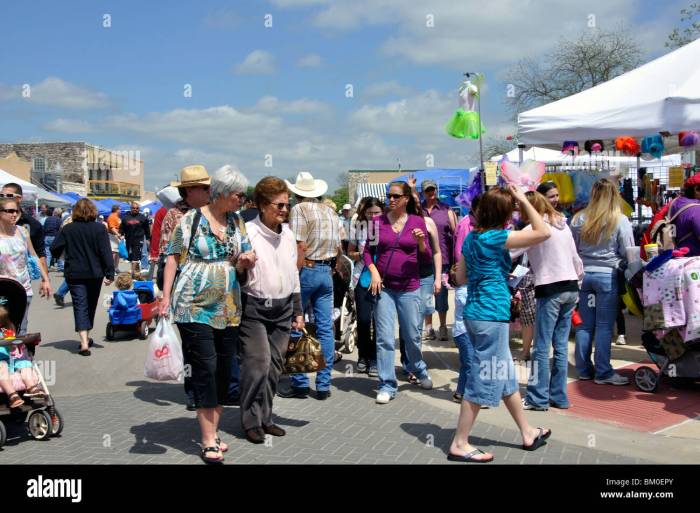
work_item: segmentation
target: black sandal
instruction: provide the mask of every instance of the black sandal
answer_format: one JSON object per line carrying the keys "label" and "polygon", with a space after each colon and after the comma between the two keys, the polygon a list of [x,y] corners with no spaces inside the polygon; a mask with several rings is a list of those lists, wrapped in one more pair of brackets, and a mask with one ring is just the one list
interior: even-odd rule
{"label": "black sandal", "polygon": [[223,453],[227,452],[229,448],[227,444],[227,446],[225,449],[221,449],[221,444],[222,442],[220,438],[218,436],[215,440],[215,442],[220,449],[222,453]]}
{"label": "black sandal", "polygon": [[207,447],[202,448],[200,456],[203,461],[208,464],[219,464],[223,463],[224,459],[223,455],[219,458],[210,458],[205,455],[209,452],[221,452],[219,446],[213,446]]}
{"label": "black sandal", "polygon": [[552,432],[551,429],[546,433],[545,433],[543,428],[538,427],[539,432],[538,436],[534,439],[532,444],[528,445],[523,444],[522,448],[527,451],[534,451],[545,444],[547,439],[549,438]]}

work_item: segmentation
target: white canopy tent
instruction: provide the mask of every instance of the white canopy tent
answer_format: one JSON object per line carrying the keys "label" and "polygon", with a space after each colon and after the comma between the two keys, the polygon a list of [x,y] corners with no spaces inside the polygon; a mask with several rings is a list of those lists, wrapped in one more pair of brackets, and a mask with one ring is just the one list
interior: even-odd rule
{"label": "white canopy tent", "polygon": [[0,188],[8,183],[16,183],[22,187],[23,193],[23,202],[28,203],[45,203],[49,206],[53,207],[70,205],[70,203],[62,198],[54,194],[43,189],[36,185],[21,179],[1,169],[0,170]]}
{"label": "white canopy tent", "polygon": [[[599,139],[609,142],[620,136],[644,137],[666,131],[676,135],[680,130],[700,130],[700,38],[676,50],[604,83],[563,99],[521,113],[518,117],[518,131],[520,143],[530,145],[560,145],[567,140],[578,141],[583,147],[583,141]],[[678,152],[677,137],[665,138],[667,153]]]}

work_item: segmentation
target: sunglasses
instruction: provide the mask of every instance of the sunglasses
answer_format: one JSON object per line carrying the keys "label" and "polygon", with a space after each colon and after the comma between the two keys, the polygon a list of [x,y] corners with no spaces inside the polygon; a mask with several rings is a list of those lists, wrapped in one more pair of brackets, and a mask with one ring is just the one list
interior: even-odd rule
{"label": "sunglasses", "polygon": [[18,198],[22,196],[20,194],[12,193],[0,193],[0,198],[10,198],[8,199]]}
{"label": "sunglasses", "polygon": [[405,196],[406,195],[400,194],[388,194],[387,197],[391,200],[397,200]]}
{"label": "sunglasses", "polygon": [[428,187],[428,188],[423,191],[426,192],[435,192],[436,190],[436,188],[434,187]]}
{"label": "sunglasses", "polygon": [[16,209],[0,209],[0,212],[2,212],[10,214],[19,214],[20,211]]}
{"label": "sunglasses", "polygon": [[291,206],[289,203],[275,203],[277,204],[270,203],[280,211],[285,209],[287,210],[290,210]]}

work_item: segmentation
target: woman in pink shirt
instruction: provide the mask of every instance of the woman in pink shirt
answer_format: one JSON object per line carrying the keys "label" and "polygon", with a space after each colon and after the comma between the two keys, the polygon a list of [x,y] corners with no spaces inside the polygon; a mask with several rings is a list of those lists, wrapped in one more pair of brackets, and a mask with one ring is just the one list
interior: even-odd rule
{"label": "woman in pink shirt", "polygon": [[[534,274],[536,305],[536,323],[532,373],[527,389],[527,394],[523,401],[523,407],[527,410],[546,411],[551,406],[562,409],[570,407],[567,395],[568,343],[572,314],[578,299],[579,282],[583,277],[583,264],[577,252],[572,233],[566,222],[566,218],[558,212],[542,194],[529,191],[526,195],[530,203],[541,216],[550,228],[551,238],[526,249],[511,251],[512,259],[526,251]],[[554,348],[554,359],[550,376],[549,361],[550,346]],[[524,221],[528,222],[526,211],[520,210]],[[523,230],[531,230],[532,226],[528,225]]]}

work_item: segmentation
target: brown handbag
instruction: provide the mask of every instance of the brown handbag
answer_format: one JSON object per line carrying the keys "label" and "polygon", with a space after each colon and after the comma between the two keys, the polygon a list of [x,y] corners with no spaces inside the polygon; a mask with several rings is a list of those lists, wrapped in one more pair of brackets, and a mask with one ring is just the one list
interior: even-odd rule
{"label": "brown handbag", "polygon": [[313,337],[304,329],[303,336],[296,338],[290,337],[285,360],[284,372],[288,374],[297,373],[311,373],[320,371],[326,367],[326,362],[322,352],[321,345],[317,339]]}

